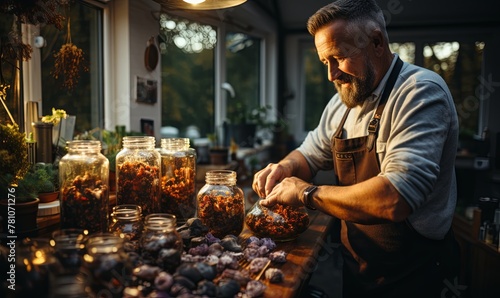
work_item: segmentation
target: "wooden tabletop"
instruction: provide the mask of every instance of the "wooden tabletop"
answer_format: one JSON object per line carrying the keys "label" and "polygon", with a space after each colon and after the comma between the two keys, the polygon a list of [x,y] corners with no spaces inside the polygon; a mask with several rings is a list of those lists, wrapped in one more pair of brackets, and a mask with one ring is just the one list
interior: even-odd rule
{"label": "wooden tabletop", "polygon": [[[319,259],[318,255],[322,247],[326,246],[328,228],[332,221],[332,217],[320,212],[314,211],[309,211],[311,223],[307,230],[294,240],[286,242],[277,242],[277,248],[274,250],[284,250],[287,254],[287,259],[286,263],[278,265],[273,264],[268,268],[278,268],[282,270],[285,278],[283,282],[274,284],[269,282],[263,277],[260,279],[268,286],[263,297],[299,297],[303,288],[307,283]],[[245,239],[251,236],[251,232],[246,227],[239,237]]]}

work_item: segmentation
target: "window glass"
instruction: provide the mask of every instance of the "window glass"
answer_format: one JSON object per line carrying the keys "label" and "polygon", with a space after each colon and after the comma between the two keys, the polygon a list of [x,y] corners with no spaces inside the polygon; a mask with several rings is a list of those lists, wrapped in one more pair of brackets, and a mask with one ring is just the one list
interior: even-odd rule
{"label": "window glass", "polygon": [[398,54],[402,61],[410,63],[413,64],[415,63],[415,43],[411,42],[405,42],[403,43],[390,43],[389,45],[391,52],[396,53]]}
{"label": "window glass", "polygon": [[260,78],[260,39],[242,33],[230,32],[226,36],[226,81],[231,85],[234,90],[234,94],[229,93],[227,97],[226,112],[226,117],[230,122],[238,124],[247,112],[260,106],[259,86]]}
{"label": "window glass", "polygon": [[425,44],[423,49],[424,63],[424,67],[433,70],[442,76],[450,89],[455,102],[459,119],[460,131],[461,137],[471,137],[478,132],[480,108],[481,108],[481,93],[476,91],[481,89],[481,71],[483,56],[483,51],[485,44],[482,42],[458,42],[438,42]]}
{"label": "window glass", "polygon": [[[13,28],[14,17],[10,14],[0,14],[0,42],[2,58],[0,61],[0,92],[5,92],[4,96],[5,102],[15,121],[19,124],[22,119],[18,114],[18,103],[15,102],[14,95],[14,80],[13,80],[15,72],[15,59],[5,59],[4,55],[4,51],[7,51],[7,46],[15,46],[11,43],[13,40],[9,38]],[[10,119],[6,110],[5,110],[3,106],[0,109],[0,123],[6,123]],[[19,27],[15,25],[16,30],[20,31]],[[11,86],[8,89],[7,86]]]}
{"label": "window glass", "polygon": [[315,47],[304,48],[303,55],[303,68],[305,95],[304,131],[308,131],[313,130],[318,124],[322,113],[326,105],[336,92],[335,88],[332,82],[329,81],[325,66],[319,61]]}
{"label": "window glass", "polygon": [[[171,16],[163,13],[160,18],[160,42],[162,70],[161,74],[162,86],[162,127],[171,127],[178,132],[179,136],[196,137],[197,133],[201,138],[214,131],[214,65],[215,45],[217,41],[217,33],[214,27],[196,22]],[[191,134],[185,134],[189,130]]]}
{"label": "window glass", "polygon": [[[69,13],[70,27],[70,39],[67,25],[61,31],[52,26],[41,26],[40,33],[46,40],[46,46],[41,49],[42,89],[42,115],[52,114],[52,108],[63,109],[70,115],[76,115],[75,135],[92,129],[96,127],[103,127],[103,110],[102,47],[102,10],[84,3],[75,1],[71,3]],[[83,51],[84,60],[78,69],[74,69],[75,65],[73,60],[67,63],[64,68],[71,70],[78,70],[79,74],[73,88],[63,86],[66,77],[61,73],[56,80],[54,76],[56,62],[54,57],[66,43],[71,43]]]}

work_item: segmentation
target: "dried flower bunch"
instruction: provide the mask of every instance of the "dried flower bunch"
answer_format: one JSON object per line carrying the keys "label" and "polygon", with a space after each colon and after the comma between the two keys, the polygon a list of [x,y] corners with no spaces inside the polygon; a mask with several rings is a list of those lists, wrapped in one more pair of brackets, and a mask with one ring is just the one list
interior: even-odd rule
{"label": "dried flower bunch", "polygon": [[56,80],[61,76],[63,77],[63,87],[65,87],[69,90],[73,90],[77,84],[80,77],[80,71],[88,72],[89,71],[83,50],[79,48],[71,42],[70,19],[68,15],[67,22],[67,35],[66,42],[54,56],[55,60],[54,67],[51,73]]}

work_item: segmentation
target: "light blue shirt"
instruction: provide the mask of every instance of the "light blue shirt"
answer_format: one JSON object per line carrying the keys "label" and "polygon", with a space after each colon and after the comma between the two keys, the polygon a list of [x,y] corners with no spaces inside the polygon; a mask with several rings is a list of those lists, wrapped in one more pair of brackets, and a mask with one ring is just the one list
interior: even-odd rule
{"label": "light blue shirt", "polygon": [[[376,148],[381,167],[380,176],[385,176],[406,200],[413,210],[408,219],[412,226],[421,234],[432,239],[442,239],[451,226],[456,203],[455,159],[458,140],[458,121],[453,99],[445,82],[439,75],[429,70],[405,62],[383,111],[376,143]],[[331,140],[346,110],[346,106],[341,101],[337,93],[326,106],[317,128],[311,131],[298,149],[305,157],[314,176],[319,170],[330,170],[333,166],[331,147]],[[352,109],[343,128],[343,138],[353,138],[368,135],[368,123],[372,118],[388,78],[397,58],[396,53],[391,66],[371,97],[362,105]]]}

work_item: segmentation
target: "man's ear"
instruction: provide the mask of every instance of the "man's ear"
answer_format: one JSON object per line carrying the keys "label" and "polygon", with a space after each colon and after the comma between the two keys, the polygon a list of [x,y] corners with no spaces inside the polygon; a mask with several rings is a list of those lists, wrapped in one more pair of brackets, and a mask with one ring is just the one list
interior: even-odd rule
{"label": "man's ear", "polygon": [[372,31],[371,36],[371,41],[374,48],[375,52],[377,56],[381,56],[383,53],[384,52],[385,40],[381,31],[377,29],[376,29]]}

